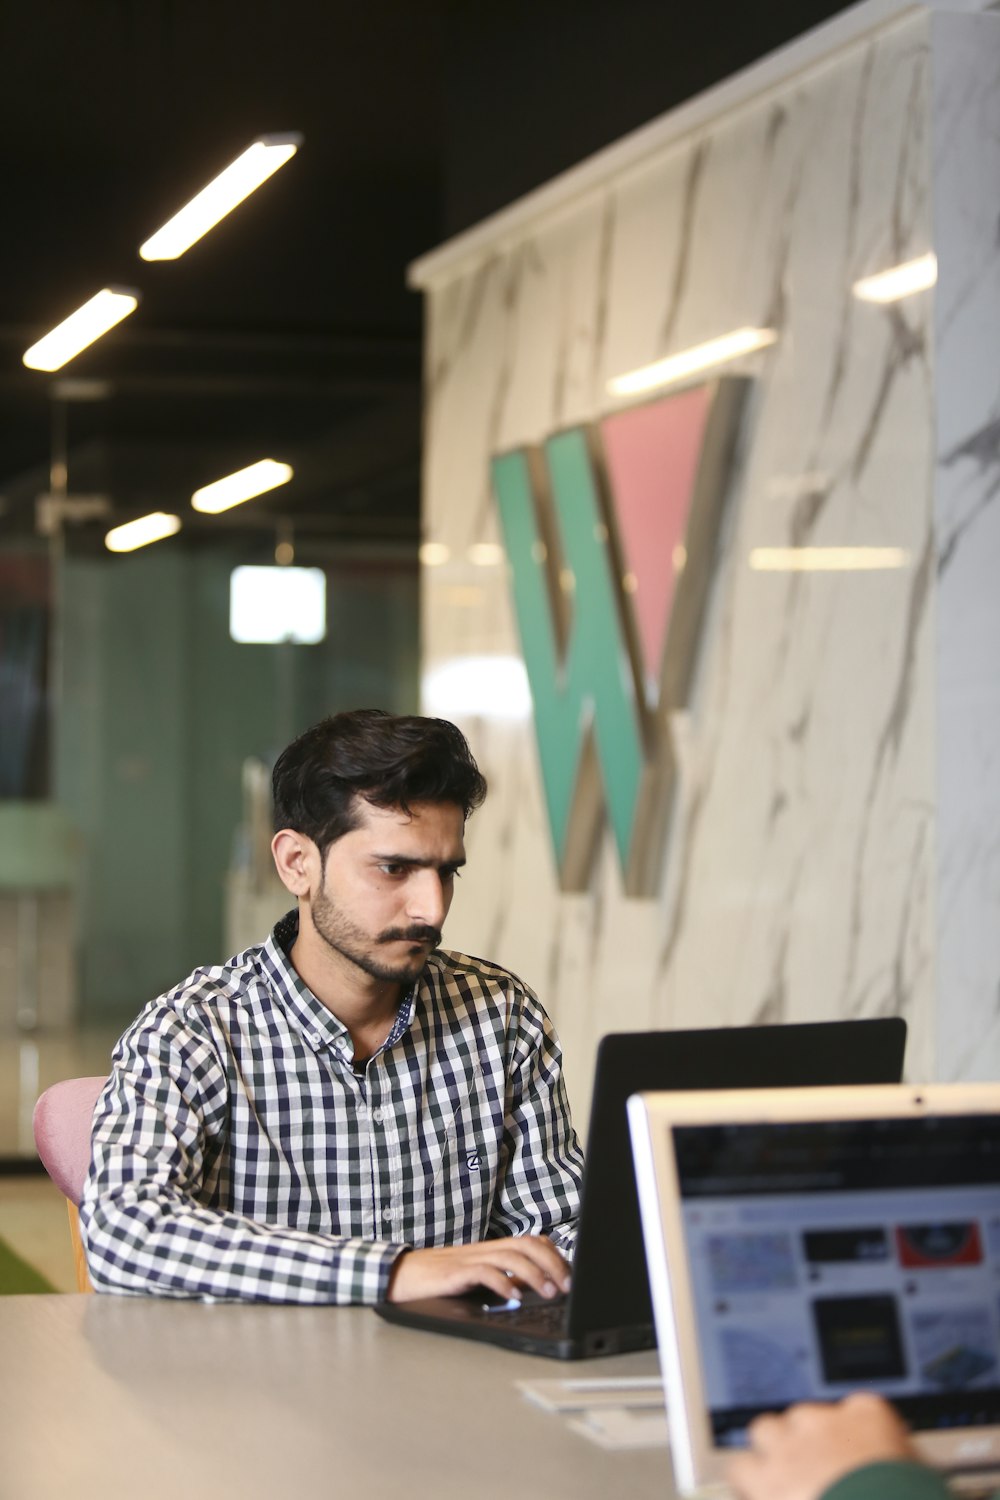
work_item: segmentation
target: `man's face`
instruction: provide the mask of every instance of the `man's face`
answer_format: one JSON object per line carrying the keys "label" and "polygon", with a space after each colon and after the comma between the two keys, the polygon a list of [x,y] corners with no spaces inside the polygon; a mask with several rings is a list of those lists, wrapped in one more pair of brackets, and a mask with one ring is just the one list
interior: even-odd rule
{"label": "man's face", "polygon": [[454,804],[415,803],[408,815],[399,809],[381,809],[359,799],[360,825],[329,846],[318,892],[311,904],[312,922],[318,934],[332,950],[375,979],[409,985],[419,976],[432,949],[437,945],[452,898],[457,869],[465,863],[463,810]]}

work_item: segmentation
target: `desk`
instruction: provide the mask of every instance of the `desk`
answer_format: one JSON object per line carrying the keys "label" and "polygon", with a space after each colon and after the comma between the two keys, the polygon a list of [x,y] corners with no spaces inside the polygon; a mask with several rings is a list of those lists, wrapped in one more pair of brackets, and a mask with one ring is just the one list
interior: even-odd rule
{"label": "desk", "polygon": [[672,1493],[667,1449],[609,1452],[568,1430],[564,1416],[532,1407],[514,1387],[514,1380],[575,1375],[656,1373],[655,1353],[568,1364],[387,1325],[368,1308],[311,1308],[179,1302],[99,1296],[0,1297],[0,1500],[299,1500],[356,1495],[375,1500],[586,1500],[663,1500]]}

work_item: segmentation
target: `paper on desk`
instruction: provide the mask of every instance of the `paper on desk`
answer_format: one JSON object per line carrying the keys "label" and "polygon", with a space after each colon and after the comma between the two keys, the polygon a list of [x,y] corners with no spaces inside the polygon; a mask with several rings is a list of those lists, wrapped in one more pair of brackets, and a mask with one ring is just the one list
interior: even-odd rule
{"label": "paper on desk", "polygon": [[662,1382],[659,1376],[644,1377],[590,1377],[560,1378],[515,1382],[526,1399],[548,1411],[578,1411],[602,1408],[650,1408],[662,1410],[664,1403]]}
{"label": "paper on desk", "polygon": [[587,1410],[572,1418],[568,1424],[570,1428],[604,1448],[617,1450],[668,1447],[668,1430],[665,1410],[625,1408],[618,1407]]}

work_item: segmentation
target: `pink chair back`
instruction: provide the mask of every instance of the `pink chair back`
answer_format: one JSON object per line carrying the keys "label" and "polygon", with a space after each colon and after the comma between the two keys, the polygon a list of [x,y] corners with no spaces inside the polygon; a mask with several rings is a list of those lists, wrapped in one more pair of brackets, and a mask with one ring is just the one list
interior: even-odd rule
{"label": "pink chair back", "polygon": [[76,1078],[56,1083],[45,1090],[36,1103],[33,1115],[33,1132],[38,1155],[49,1176],[64,1195],[75,1205],[79,1205],[90,1160],[90,1144],[92,1120],[97,1099],[107,1081],[107,1076]]}

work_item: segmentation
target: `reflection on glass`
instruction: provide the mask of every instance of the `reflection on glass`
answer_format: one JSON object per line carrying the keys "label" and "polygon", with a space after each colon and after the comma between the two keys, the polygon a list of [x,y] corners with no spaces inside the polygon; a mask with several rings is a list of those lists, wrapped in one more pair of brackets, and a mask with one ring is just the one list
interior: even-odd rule
{"label": "reflection on glass", "polygon": [[609,380],[607,387],[609,394],[616,396],[635,395],[685,379],[692,375],[769,346],[776,341],[777,335],[773,329],[744,327]]}
{"label": "reflection on glass", "polygon": [[792,571],[875,571],[900,569],[910,565],[911,553],[899,547],[814,547],[761,547],[752,549],[749,555],[749,567],[755,571],[787,572]]}
{"label": "reflection on glass", "polygon": [[918,258],[856,281],[852,289],[857,299],[881,304],[890,303],[934,286],[937,278],[937,263],[935,254],[931,252]]}

